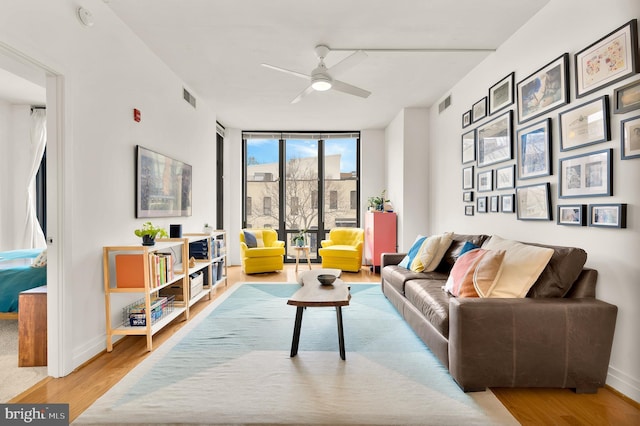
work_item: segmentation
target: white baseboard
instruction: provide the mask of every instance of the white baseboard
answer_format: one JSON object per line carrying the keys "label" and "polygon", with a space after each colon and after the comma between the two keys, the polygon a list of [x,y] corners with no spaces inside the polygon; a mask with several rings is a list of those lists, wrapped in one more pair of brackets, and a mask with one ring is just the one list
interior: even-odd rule
{"label": "white baseboard", "polygon": [[[74,349],[72,361],[74,370],[105,350],[106,348],[106,333],[103,336],[97,337]],[[114,343],[123,336],[113,336]]]}
{"label": "white baseboard", "polygon": [[640,403],[640,381],[623,373],[613,367],[609,366],[606,383],[607,385],[636,402]]}

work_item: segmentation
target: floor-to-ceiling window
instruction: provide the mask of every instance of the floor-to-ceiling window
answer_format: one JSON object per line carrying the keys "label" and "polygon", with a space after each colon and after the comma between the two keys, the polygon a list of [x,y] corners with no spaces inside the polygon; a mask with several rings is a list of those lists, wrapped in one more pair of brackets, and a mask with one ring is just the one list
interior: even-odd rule
{"label": "floor-to-ceiling window", "polygon": [[287,244],[286,261],[295,260],[295,250],[291,242],[292,236],[301,231],[306,231],[312,260],[316,260],[319,243],[333,227],[359,227],[359,133],[283,133],[243,132],[244,194],[243,226],[247,228],[273,228],[278,230],[279,235]]}

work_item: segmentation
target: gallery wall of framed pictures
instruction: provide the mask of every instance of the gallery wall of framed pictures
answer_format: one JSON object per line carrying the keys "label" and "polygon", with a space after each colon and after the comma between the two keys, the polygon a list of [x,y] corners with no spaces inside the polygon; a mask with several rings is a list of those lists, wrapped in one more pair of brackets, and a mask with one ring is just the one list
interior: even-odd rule
{"label": "gallery wall of framed pictures", "polygon": [[[519,79],[514,71],[504,76],[487,89],[487,94],[468,107],[462,116],[461,151],[463,203],[465,215],[499,213],[515,213],[517,220],[555,221],[556,225],[614,228],[626,228],[627,203],[604,203],[602,197],[614,197],[613,170],[617,161],[640,159],[640,78],[636,78],[640,70],[637,19],[633,19],[575,53],[558,53],[536,70]],[[619,118],[619,141],[612,140],[613,119],[620,114],[629,114]],[[553,152],[559,153],[558,158],[553,158]],[[619,148],[612,147],[617,141]]]}

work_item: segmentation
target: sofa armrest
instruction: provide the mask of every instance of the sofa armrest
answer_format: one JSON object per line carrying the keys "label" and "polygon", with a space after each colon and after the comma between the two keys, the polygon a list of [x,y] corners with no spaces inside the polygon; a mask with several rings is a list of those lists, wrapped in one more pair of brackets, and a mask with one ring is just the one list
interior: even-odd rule
{"label": "sofa armrest", "polygon": [[334,244],[332,240],[321,240],[321,247],[323,248],[328,247]]}
{"label": "sofa armrest", "polygon": [[272,246],[273,247],[285,247],[285,242],[280,240],[275,240]]}
{"label": "sofa armrest", "polygon": [[398,265],[406,255],[406,253],[382,253],[381,256],[381,264],[380,268],[383,268],[388,265]]}
{"label": "sofa armrest", "polygon": [[598,387],[604,386],[611,352],[617,313],[617,307],[602,301],[588,298],[574,299],[555,298],[539,299],[502,299],[452,298],[450,302],[449,355],[449,369],[452,376],[463,390],[479,390],[488,387],[549,387],[576,388],[576,392],[595,392]]}

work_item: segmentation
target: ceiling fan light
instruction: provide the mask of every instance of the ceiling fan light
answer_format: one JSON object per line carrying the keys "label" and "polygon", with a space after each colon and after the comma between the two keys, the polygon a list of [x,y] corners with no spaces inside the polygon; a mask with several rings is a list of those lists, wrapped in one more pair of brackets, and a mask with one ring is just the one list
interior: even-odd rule
{"label": "ceiling fan light", "polygon": [[312,82],[312,88],[317,91],[326,91],[330,89],[331,89],[332,85],[331,81],[327,79],[317,79]]}

